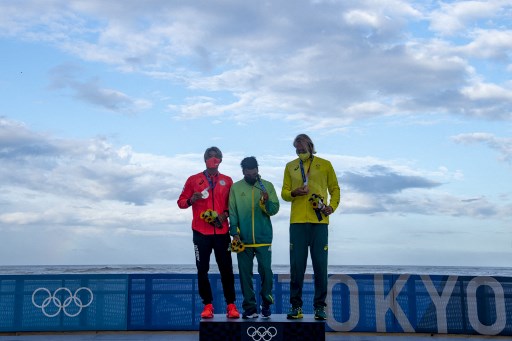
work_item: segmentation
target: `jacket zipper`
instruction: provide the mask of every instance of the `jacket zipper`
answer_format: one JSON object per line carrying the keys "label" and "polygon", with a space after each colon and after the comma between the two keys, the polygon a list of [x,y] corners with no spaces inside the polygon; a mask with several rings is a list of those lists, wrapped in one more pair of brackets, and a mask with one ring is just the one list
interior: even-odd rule
{"label": "jacket zipper", "polygon": [[[212,210],[215,211],[214,193],[214,190],[216,186],[217,185],[213,183],[214,179],[212,177],[211,181],[212,180],[213,187],[212,190]],[[214,231],[214,235],[218,234],[216,232],[216,228],[217,227],[213,226]],[[222,229],[222,224],[221,227]]]}
{"label": "jacket zipper", "polygon": [[254,197],[254,186],[252,186],[252,230],[253,244],[256,244],[255,237],[255,229],[254,216],[255,212]]}

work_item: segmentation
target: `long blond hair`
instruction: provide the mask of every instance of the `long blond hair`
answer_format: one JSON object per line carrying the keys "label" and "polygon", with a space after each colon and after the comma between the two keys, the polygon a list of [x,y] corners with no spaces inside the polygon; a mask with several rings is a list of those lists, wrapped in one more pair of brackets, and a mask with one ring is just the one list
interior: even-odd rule
{"label": "long blond hair", "polygon": [[293,146],[295,147],[295,143],[303,141],[306,142],[308,149],[308,151],[312,154],[316,154],[316,150],[315,150],[313,141],[311,139],[308,135],[304,134],[300,134],[296,136],[293,142]]}

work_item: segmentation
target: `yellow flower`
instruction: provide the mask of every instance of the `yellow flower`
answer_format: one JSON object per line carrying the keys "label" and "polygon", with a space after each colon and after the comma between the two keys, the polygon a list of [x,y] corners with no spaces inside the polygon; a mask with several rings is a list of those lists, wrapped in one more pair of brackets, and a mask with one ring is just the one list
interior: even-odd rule
{"label": "yellow flower", "polygon": [[203,212],[200,214],[200,218],[205,221],[205,222],[214,225],[212,224],[216,223],[216,219],[218,219],[218,214],[217,212],[210,209],[207,209],[207,210]]}
{"label": "yellow flower", "polygon": [[323,197],[319,195],[313,193],[309,199],[314,210],[320,209],[319,208],[323,202]]}

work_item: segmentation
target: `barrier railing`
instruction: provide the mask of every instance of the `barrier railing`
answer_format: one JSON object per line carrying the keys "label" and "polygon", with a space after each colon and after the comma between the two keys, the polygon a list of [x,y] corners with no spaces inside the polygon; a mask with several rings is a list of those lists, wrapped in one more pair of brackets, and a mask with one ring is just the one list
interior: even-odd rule
{"label": "barrier railing", "polygon": [[[196,274],[134,274],[126,275],[84,274],[80,275],[0,275],[0,332],[47,331],[134,330],[199,330],[199,313],[203,306],[198,294]],[[329,277],[326,330],[332,331],[413,333],[505,335],[512,335],[512,278],[431,275],[331,274]],[[289,307],[289,275],[274,275],[274,299],[273,314],[285,314]],[[216,314],[225,314],[225,306],[219,274],[210,274]],[[307,274],[303,292],[304,310],[306,314],[313,314],[313,277]],[[239,278],[235,274],[237,299],[240,308],[242,300]],[[255,275],[254,282],[256,292],[260,291],[259,276]]]}

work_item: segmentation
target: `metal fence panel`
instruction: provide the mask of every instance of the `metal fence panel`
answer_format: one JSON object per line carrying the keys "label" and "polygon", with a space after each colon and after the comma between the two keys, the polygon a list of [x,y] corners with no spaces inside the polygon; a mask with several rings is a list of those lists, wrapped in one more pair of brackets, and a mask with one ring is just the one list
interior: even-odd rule
{"label": "metal fence panel", "polygon": [[[43,331],[120,330],[198,330],[203,305],[198,294],[196,274],[134,274],[128,275],[85,274],[81,275],[40,275],[0,276],[0,332]],[[326,331],[378,332],[402,332],[499,335],[512,335],[512,278],[479,276],[412,275],[376,274],[330,274],[328,284]],[[275,303],[272,308],[273,314],[285,314],[289,308],[289,274],[274,275],[274,292]],[[225,302],[219,273],[211,273],[210,278],[214,295],[215,314],[225,314]],[[313,313],[314,284],[312,275],[306,275],[303,291],[304,311],[307,315]],[[234,275],[237,295],[237,305],[241,309],[243,299],[238,275]],[[257,297],[261,288],[259,275],[255,274],[253,283]]]}

